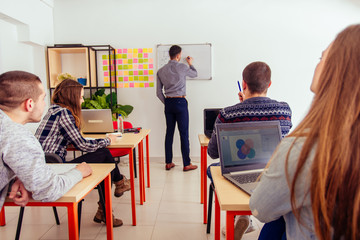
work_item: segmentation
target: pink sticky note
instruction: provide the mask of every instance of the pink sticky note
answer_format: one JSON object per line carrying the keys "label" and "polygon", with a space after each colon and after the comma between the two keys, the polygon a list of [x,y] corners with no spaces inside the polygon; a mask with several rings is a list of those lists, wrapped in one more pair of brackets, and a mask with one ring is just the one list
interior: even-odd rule
{"label": "pink sticky note", "polygon": [[138,59],[136,58],[134,58],[133,61],[133,63],[138,63]]}
{"label": "pink sticky note", "polygon": [[149,83],[145,83],[145,87],[149,87]]}
{"label": "pink sticky note", "polygon": [[153,69],[153,64],[149,64],[149,69]]}
{"label": "pink sticky note", "polygon": [[141,63],[139,66],[139,69],[143,69],[143,65]]}
{"label": "pink sticky note", "polygon": [[124,81],[127,82],[128,81],[128,77],[124,77]]}
{"label": "pink sticky note", "polygon": [[134,75],[137,76],[138,75],[138,71],[134,71]]}
{"label": "pink sticky note", "polygon": [[108,61],[106,60],[104,60],[103,63],[103,65],[108,65]]}
{"label": "pink sticky note", "polygon": [[132,53],[128,53],[127,56],[127,58],[131,58],[129,59],[133,58],[133,54]]}
{"label": "pink sticky note", "polygon": [[118,53],[122,53],[122,49],[118,49]]}
{"label": "pink sticky note", "polygon": [[117,60],[117,64],[122,64],[122,59],[118,59],[120,60]]}
{"label": "pink sticky note", "polygon": [[104,72],[104,76],[109,76],[109,73],[108,72]]}
{"label": "pink sticky note", "polygon": [[143,53],[143,49],[139,48],[138,51],[138,53]]}
{"label": "pink sticky note", "polygon": [[148,58],[148,53],[144,53],[144,58]]}
{"label": "pink sticky note", "polygon": [[127,49],[123,49],[123,53],[127,53]]}
{"label": "pink sticky note", "polygon": [[134,83],[130,83],[130,88],[134,88]]}
{"label": "pink sticky note", "polygon": [[144,75],[148,75],[148,70],[144,70]]}
{"label": "pink sticky note", "polygon": [[149,76],[149,81],[154,81],[154,77],[153,76]]}
{"label": "pink sticky note", "polygon": [[123,71],[118,71],[119,75],[122,76],[123,76]]}

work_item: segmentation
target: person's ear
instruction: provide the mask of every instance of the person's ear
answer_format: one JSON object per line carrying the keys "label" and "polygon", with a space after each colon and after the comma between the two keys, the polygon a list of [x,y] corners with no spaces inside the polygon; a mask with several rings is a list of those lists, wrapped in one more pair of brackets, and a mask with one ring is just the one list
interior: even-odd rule
{"label": "person's ear", "polygon": [[247,85],[245,81],[243,79],[242,82],[243,92],[246,88],[247,90]]}
{"label": "person's ear", "polygon": [[30,98],[30,99],[25,100],[24,105],[26,111],[28,112],[32,112],[34,107],[34,103],[33,99]]}

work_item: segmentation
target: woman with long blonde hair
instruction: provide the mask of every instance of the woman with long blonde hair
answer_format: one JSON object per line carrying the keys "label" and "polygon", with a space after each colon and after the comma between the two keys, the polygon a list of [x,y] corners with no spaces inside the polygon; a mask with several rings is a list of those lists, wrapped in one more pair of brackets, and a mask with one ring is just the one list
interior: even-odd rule
{"label": "woman with long blonde hair", "polygon": [[[83,101],[84,90],[81,84],[73,80],[65,79],[59,84],[55,88],[52,98],[52,104],[43,119],[35,134],[43,148],[44,152],[57,154],[61,157],[64,163],[78,163],[82,162],[93,163],[107,163],[116,164],[109,150],[105,147],[111,144],[111,142],[116,140],[115,136],[110,136],[104,139],[98,139],[90,140],[83,138],[80,131],[81,127],[81,104]],[[124,192],[130,190],[130,182],[120,172],[117,166],[111,173],[111,178],[115,185],[115,190],[114,195],[118,197],[122,196]],[[65,160],[67,153],[67,145],[72,144],[76,149],[88,153],[69,161]],[[93,221],[100,223],[105,222],[105,218],[103,208],[99,202],[98,210]],[[113,217],[113,226],[117,227],[123,224],[122,220]]]}
{"label": "woman with long blonde hair", "polygon": [[315,95],[309,112],[296,129],[281,142],[273,156],[269,167],[265,170],[260,183],[251,197],[250,204],[253,215],[263,222],[270,222],[283,216],[286,224],[286,239],[360,239],[360,141],[360,24],[350,26],[338,34],[336,38],[323,53],[320,61],[315,71],[311,88]]}

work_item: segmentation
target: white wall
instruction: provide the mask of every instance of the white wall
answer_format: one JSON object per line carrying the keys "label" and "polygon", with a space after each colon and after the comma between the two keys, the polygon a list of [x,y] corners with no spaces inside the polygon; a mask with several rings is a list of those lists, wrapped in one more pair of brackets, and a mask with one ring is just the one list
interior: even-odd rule
{"label": "white wall", "polygon": [[[18,70],[27,71],[38,75],[43,82],[45,89],[47,89],[46,78],[45,46],[53,43],[54,34],[53,29],[53,18],[51,5],[46,4],[42,1],[38,0],[20,0],[16,1],[8,0],[0,0],[0,74],[7,71]],[[39,124],[27,124],[26,126],[34,133]]]}
{"label": "white wall", "polygon": [[[200,156],[200,149],[196,134],[203,132],[203,109],[210,107],[223,107],[234,104],[238,101],[237,94],[238,90],[236,81],[241,79],[242,70],[248,63],[258,60],[267,62],[271,66],[273,83],[268,93],[269,97],[288,102],[293,110],[293,122],[296,126],[306,113],[312,98],[309,88],[314,70],[321,53],[334,38],[337,33],[348,25],[360,22],[360,8],[358,0],[305,0],[301,1],[279,0],[268,1],[264,0],[247,1],[243,0],[185,0],[181,1],[167,0],[101,0],[54,0],[54,21],[55,43],[109,44],[117,48],[156,48],[156,44],[197,43],[209,42],[213,44],[213,80],[187,81],[187,98],[189,102],[190,120],[191,156]],[[148,89],[119,89],[119,103],[134,105],[134,110],[129,119],[134,125],[152,129],[150,136],[150,156],[164,156],[165,119],[163,113],[163,105],[156,97],[155,88]],[[180,147],[178,135],[174,137],[174,156],[180,156]]]}

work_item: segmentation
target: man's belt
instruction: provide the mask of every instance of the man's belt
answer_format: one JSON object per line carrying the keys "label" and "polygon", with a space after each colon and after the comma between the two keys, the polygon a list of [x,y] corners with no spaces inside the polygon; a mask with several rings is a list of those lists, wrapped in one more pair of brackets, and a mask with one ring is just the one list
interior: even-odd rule
{"label": "man's belt", "polygon": [[166,96],[166,98],[185,98],[185,96],[176,96],[172,97]]}

